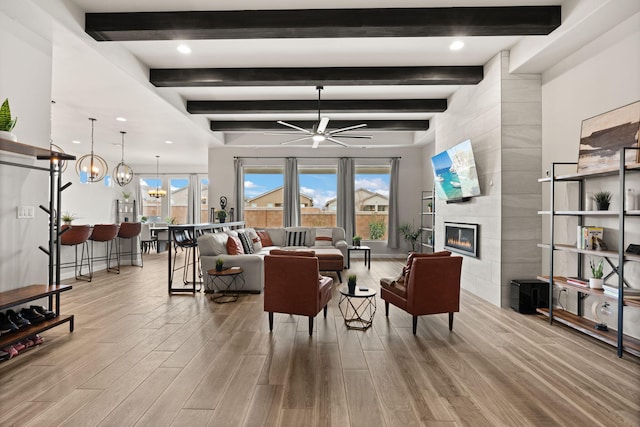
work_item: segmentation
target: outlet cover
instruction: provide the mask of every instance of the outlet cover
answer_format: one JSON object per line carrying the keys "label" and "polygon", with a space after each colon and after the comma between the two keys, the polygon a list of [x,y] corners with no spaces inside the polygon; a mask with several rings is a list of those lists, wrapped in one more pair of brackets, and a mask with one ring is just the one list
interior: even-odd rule
{"label": "outlet cover", "polygon": [[34,218],[35,216],[35,207],[31,206],[20,206],[18,207],[17,208],[17,216],[19,219],[23,219]]}

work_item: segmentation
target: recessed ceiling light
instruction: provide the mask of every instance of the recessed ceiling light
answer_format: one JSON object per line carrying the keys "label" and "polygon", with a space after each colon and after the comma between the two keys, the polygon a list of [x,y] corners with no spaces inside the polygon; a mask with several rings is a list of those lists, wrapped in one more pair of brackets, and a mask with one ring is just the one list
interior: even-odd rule
{"label": "recessed ceiling light", "polygon": [[165,143],[167,144],[171,144],[174,142],[170,140],[166,140]]}
{"label": "recessed ceiling light", "polygon": [[183,54],[189,54],[191,53],[191,49],[188,45],[182,44],[177,47],[177,49],[178,51]]}
{"label": "recessed ceiling light", "polygon": [[77,140],[72,140],[71,142],[75,144],[80,144],[81,142]]}
{"label": "recessed ceiling light", "polygon": [[464,42],[460,40],[457,40],[453,42],[449,45],[450,50],[459,50],[463,48],[464,46]]}
{"label": "recessed ceiling light", "polygon": [[125,118],[121,117],[117,117],[116,120],[121,122],[125,122],[128,120]]}

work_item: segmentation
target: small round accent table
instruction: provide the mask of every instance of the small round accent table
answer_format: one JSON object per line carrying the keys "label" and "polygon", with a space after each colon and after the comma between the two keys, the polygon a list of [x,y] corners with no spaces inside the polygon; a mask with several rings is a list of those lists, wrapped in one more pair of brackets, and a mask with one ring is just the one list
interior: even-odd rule
{"label": "small round accent table", "polygon": [[238,301],[239,291],[241,291],[245,284],[245,280],[243,274],[243,269],[239,267],[232,267],[218,271],[214,269],[207,270],[207,282],[205,286],[205,293],[213,294],[211,299],[217,303],[225,303]]}
{"label": "small round accent table", "polygon": [[355,293],[349,293],[347,285],[339,289],[340,295],[339,308],[348,329],[366,330],[371,326],[376,310],[376,291],[370,288],[356,287]]}

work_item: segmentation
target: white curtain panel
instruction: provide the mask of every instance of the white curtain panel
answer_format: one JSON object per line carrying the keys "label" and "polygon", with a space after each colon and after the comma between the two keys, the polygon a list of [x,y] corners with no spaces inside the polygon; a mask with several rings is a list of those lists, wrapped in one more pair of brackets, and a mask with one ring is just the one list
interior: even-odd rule
{"label": "white curtain panel", "polygon": [[338,177],[337,200],[337,226],[341,227],[345,229],[345,238],[350,242],[355,233],[355,168],[353,158],[340,158],[338,164]]}
{"label": "white curtain panel", "polygon": [[399,236],[399,208],[398,204],[399,184],[399,163],[400,159],[394,157],[391,161],[390,185],[389,198],[388,227],[388,247],[392,249],[398,249],[400,241]]}
{"label": "white curtain panel", "polygon": [[295,227],[300,225],[300,216],[299,179],[298,174],[297,159],[292,157],[288,157],[285,164],[284,183],[284,227]]}

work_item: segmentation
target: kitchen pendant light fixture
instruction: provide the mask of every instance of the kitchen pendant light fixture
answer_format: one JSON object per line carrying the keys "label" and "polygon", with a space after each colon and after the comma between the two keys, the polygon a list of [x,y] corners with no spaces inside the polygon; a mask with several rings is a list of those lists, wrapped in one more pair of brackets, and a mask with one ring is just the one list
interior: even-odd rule
{"label": "kitchen pendant light fixture", "polygon": [[122,154],[121,161],[114,169],[113,173],[116,182],[119,186],[123,187],[131,182],[134,174],[132,168],[124,162],[124,137],[126,133],[125,131],[121,131],[122,139],[121,146],[121,150]]}
{"label": "kitchen pendant light fixture", "polygon": [[151,197],[158,198],[156,199],[162,198],[166,196],[167,192],[161,188],[161,181],[159,175],[159,155],[156,155],[156,170],[157,180],[158,184],[155,189],[152,189],[148,191],[149,196]]}
{"label": "kitchen pendant light fixture", "polygon": [[98,182],[104,179],[108,170],[107,162],[101,157],[95,154],[94,153],[94,124],[97,119],[93,118],[88,118],[91,122],[91,149],[90,153],[79,158],[76,163],[76,171],[80,178],[80,183],[91,183]]}

